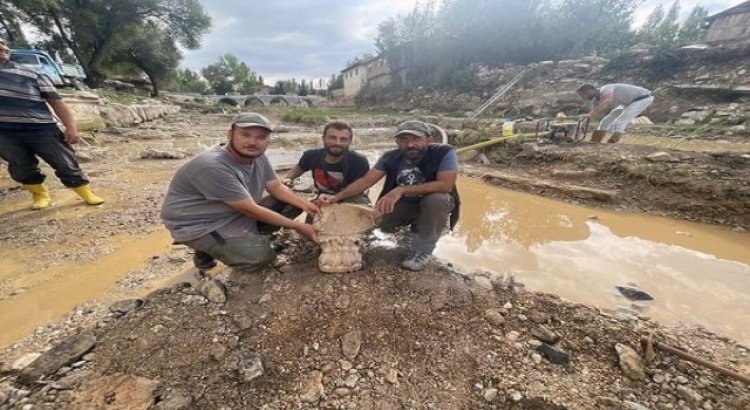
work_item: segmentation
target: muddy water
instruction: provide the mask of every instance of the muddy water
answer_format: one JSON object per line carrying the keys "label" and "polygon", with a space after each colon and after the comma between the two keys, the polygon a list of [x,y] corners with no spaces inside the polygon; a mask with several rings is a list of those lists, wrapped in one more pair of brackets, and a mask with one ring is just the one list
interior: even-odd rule
{"label": "muddy water", "polygon": [[113,252],[88,263],[65,261],[55,266],[37,271],[29,271],[28,265],[20,260],[19,256],[0,254],[4,261],[2,279],[9,279],[11,287],[25,291],[0,301],[0,348],[7,346],[29,333],[36,327],[57,319],[81,303],[99,296],[130,271],[141,269],[153,255],[166,252],[170,247],[169,234],[163,229],[147,236],[119,235],[110,241]]}
{"label": "muddy water", "polygon": [[[657,217],[613,212],[571,205],[534,196],[498,188],[473,179],[461,178],[459,185],[463,203],[461,220],[454,235],[440,239],[436,254],[464,271],[483,270],[496,273],[511,272],[530,289],[555,293],[566,299],[614,309],[622,307],[648,315],[663,323],[672,324],[679,322],[697,324],[750,345],[750,265],[750,234],[732,232],[727,229]],[[616,292],[614,285],[635,284],[654,297],[655,301],[634,306]]]}

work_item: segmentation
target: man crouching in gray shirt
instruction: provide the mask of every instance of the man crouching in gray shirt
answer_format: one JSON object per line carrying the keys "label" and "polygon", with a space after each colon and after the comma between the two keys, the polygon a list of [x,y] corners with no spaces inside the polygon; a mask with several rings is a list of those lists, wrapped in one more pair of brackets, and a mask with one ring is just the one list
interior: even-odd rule
{"label": "man crouching in gray shirt", "polygon": [[301,209],[311,215],[318,214],[319,207],[295,194],[280,181],[265,154],[272,130],[270,121],[258,113],[246,113],[235,116],[228,134],[228,143],[220,145],[198,155],[178,169],[169,187],[161,213],[165,225],[170,232],[175,242],[184,244],[195,250],[194,263],[200,270],[216,266],[216,259],[237,271],[253,272],[271,263],[275,257],[268,235],[259,234],[258,223],[290,228],[317,243],[317,233],[311,225],[289,219],[259,204],[265,190],[274,198]]}

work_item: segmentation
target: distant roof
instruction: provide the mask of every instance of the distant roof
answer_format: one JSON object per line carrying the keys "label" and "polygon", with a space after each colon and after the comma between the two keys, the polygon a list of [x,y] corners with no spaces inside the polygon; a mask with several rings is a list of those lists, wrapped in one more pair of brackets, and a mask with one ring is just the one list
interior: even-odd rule
{"label": "distant roof", "polygon": [[341,73],[348,71],[358,66],[363,65],[380,58],[380,56],[375,56],[370,58],[362,60],[356,61],[348,66],[342,70],[341,69]]}
{"label": "distant roof", "polygon": [[750,1],[746,1],[728,9],[708,17],[704,20],[708,21],[712,21],[718,18],[736,14],[750,13]]}

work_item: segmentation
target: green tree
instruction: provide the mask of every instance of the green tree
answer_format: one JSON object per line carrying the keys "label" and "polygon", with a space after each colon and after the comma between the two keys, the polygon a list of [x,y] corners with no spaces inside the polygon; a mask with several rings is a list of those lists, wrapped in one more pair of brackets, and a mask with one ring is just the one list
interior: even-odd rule
{"label": "green tree", "polygon": [[21,48],[29,45],[21,28],[21,20],[18,11],[10,4],[4,1],[0,1],[0,36],[8,41],[9,45],[12,47],[17,47]]}
{"label": "green tree", "polygon": [[217,62],[204,68],[202,71],[203,76],[207,79],[211,87],[216,93],[221,95],[226,93],[232,91],[247,95],[254,93],[259,84],[256,73],[244,62],[240,61],[236,56],[230,53],[226,53],[225,55],[221,56]]}
{"label": "green tree", "polygon": [[176,69],[172,78],[173,89],[180,92],[199,93],[204,93],[207,88],[206,82],[201,78],[199,74],[192,70],[186,68],[186,69]]}
{"label": "green tree", "polygon": [[336,89],[340,89],[344,87],[344,81],[343,74],[339,73],[337,74],[332,74],[327,88],[329,92]]}
{"label": "green tree", "polygon": [[182,57],[175,44],[175,40],[171,37],[169,33],[152,23],[146,23],[133,30],[128,42],[122,44],[122,46],[113,53],[111,60],[116,63],[131,64],[147,75],[151,83],[153,97],[158,97],[161,83],[169,77],[177,67]]}
{"label": "green tree", "polygon": [[696,5],[691,11],[689,15],[682,24],[677,34],[678,41],[683,42],[699,41],[705,36],[706,32],[704,26],[704,22],[708,15],[708,10],[700,5]]}
{"label": "green tree", "polygon": [[210,18],[198,0],[8,0],[2,0],[2,4],[14,6],[28,23],[44,34],[65,44],[73,53],[88,75],[87,82],[92,87],[98,86],[104,78],[103,64],[117,51],[127,47],[122,45],[129,42],[146,21],[169,33],[169,37],[187,49],[194,49],[198,47],[200,38],[210,27]]}

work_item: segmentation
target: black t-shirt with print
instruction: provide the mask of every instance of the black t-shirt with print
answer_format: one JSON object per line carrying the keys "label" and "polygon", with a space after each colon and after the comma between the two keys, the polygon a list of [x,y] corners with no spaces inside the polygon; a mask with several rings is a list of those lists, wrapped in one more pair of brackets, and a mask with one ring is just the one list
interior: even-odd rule
{"label": "black t-shirt with print", "polygon": [[304,171],[312,171],[314,182],[316,187],[320,192],[328,194],[335,194],[339,192],[349,184],[365,175],[370,169],[367,158],[361,154],[351,151],[346,151],[341,161],[335,164],[330,164],[325,161],[325,149],[322,148],[305,151],[299,161],[298,165]]}

